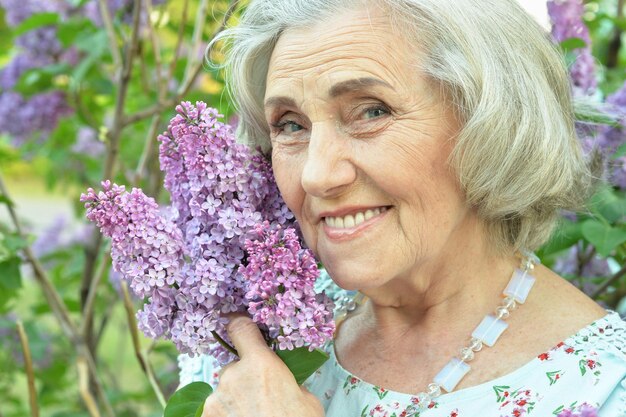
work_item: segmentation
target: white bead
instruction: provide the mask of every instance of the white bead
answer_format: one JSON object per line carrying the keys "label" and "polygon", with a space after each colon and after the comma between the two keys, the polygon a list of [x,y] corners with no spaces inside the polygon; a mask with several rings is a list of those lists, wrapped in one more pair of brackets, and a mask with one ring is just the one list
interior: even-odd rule
{"label": "white bead", "polygon": [[473,337],[473,338],[470,339],[470,343],[469,347],[475,352],[477,352],[481,350],[483,346],[483,344],[481,340]]}
{"label": "white bead", "polygon": [[527,273],[527,272],[516,269],[513,274],[509,283],[504,291],[504,295],[509,296],[514,298],[517,303],[523,304],[525,301],[535,281],[535,278]]}
{"label": "white bead", "polygon": [[496,308],[496,318],[499,319],[504,319],[508,318],[510,314],[508,309],[506,307],[500,306]]}
{"label": "white bead", "polygon": [[469,347],[465,347],[461,349],[460,354],[460,359],[465,362],[469,362],[473,360],[475,355],[473,350]]}
{"label": "white bead", "polygon": [[483,320],[477,327],[472,334],[472,336],[480,340],[489,347],[493,346],[504,331],[508,326],[507,322],[502,321],[491,315],[487,315]]}
{"label": "white bead", "polygon": [[443,388],[445,391],[449,392],[453,391],[456,386],[460,381],[470,370],[470,366],[457,358],[452,358],[435,377],[434,382]]}
{"label": "white bead", "polygon": [[517,304],[514,298],[508,296],[503,299],[502,306],[506,308],[510,311],[514,310],[517,306]]}
{"label": "white bead", "polygon": [[438,385],[434,383],[432,383],[427,386],[428,393],[431,397],[432,398],[436,398],[440,396],[441,394],[441,387]]}

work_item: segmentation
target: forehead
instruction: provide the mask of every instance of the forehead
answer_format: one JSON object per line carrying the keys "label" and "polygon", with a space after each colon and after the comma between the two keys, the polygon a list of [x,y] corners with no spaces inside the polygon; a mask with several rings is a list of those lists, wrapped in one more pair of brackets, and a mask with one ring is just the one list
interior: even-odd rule
{"label": "forehead", "polygon": [[345,79],[354,79],[377,78],[396,88],[405,87],[415,77],[416,69],[414,63],[417,52],[392,24],[388,14],[380,8],[364,8],[346,11],[323,20],[311,27],[287,29],[279,38],[272,54],[268,71],[266,97],[279,91],[283,93],[288,92],[296,96],[299,92],[316,91],[328,91],[328,87]]}

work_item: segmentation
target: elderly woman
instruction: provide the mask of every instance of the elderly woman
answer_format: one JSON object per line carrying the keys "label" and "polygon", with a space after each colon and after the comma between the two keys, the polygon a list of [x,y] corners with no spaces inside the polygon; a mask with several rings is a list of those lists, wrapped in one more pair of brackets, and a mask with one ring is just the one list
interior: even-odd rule
{"label": "elderly woman", "polygon": [[[280,193],[297,218],[305,240],[346,297],[357,291],[358,306],[341,322],[329,348],[330,360],[300,388],[248,318],[233,319],[228,331],[242,359],[222,370],[219,385],[205,405],[203,416],[333,416],[493,417],[531,415],[549,417],[565,410],[587,412],[590,405],[603,417],[626,416],[626,325],[615,312],[607,312],[555,273],[537,263],[531,252],[548,239],[560,209],[577,207],[588,197],[595,174],[583,157],[573,128],[574,118],[566,70],[558,52],[542,29],[512,0],[252,0],[240,25],[223,35],[232,40],[227,60],[231,86],[241,117],[239,134],[269,152]],[[183,381],[211,378],[214,372],[207,357],[184,362]]]}

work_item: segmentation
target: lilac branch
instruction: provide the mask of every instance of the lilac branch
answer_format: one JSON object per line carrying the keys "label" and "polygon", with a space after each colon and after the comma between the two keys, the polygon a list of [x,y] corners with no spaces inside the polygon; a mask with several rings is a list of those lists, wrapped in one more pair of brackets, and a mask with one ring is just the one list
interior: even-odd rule
{"label": "lilac branch", "polygon": [[39,417],[39,411],[37,401],[37,392],[36,390],[32,359],[27,335],[22,322],[18,319],[17,324],[17,329],[23,353],[28,385],[29,398],[31,413],[31,417]]}
{"label": "lilac branch", "polygon": [[166,402],[162,391],[157,382],[152,366],[145,356],[141,349],[134,309],[126,283],[123,279],[120,283],[122,289],[125,309],[135,355],[143,371],[146,375],[157,398],[162,407],[165,408]]}
{"label": "lilac branch", "polygon": [[595,290],[591,296],[591,298],[596,299],[606,291],[608,287],[609,287],[626,275],[626,264],[617,272],[612,276],[605,281]]}

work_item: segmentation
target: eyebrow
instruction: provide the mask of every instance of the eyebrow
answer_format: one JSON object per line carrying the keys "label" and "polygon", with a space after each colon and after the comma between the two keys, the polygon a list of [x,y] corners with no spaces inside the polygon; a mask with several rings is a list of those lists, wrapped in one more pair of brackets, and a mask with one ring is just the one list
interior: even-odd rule
{"label": "eyebrow", "polygon": [[[369,87],[376,86],[382,86],[394,90],[394,88],[388,83],[377,78],[369,77],[363,77],[361,78],[351,79],[340,82],[334,85],[329,89],[328,94],[329,97],[334,98],[346,94],[360,91]],[[265,107],[277,106],[296,107],[296,103],[292,98],[285,96],[274,96],[267,99],[264,103]]]}
{"label": "eyebrow", "polygon": [[328,96],[334,98],[348,93],[357,92],[369,87],[376,86],[383,86],[392,90],[394,90],[392,86],[386,82],[377,78],[369,77],[362,77],[364,78],[351,79],[340,82],[334,85],[329,89]]}

